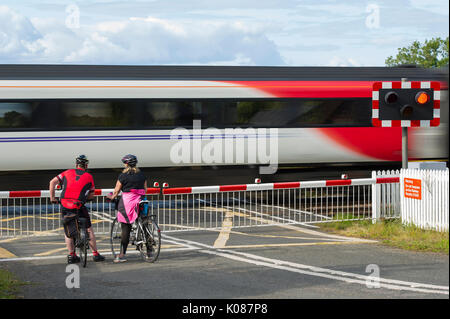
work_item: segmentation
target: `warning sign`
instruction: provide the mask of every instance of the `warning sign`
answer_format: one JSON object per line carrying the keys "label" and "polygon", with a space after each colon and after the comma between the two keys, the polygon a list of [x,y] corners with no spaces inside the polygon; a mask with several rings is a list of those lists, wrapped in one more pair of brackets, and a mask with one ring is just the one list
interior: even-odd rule
{"label": "warning sign", "polygon": [[411,198],[421,200],[422,189],[421,186],[421,179],[404,178],[404,197],[409,198]]}

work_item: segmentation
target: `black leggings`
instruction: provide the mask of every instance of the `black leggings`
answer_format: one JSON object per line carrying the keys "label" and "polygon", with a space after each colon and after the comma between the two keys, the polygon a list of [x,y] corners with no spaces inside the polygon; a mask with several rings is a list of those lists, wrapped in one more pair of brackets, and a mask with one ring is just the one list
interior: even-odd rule
{"label": "black leggings", "polygon": [[132,224],[122,223],[121,222],[121,227],[122,231],[121,236],[121,254],[126,254],[127,247],[129,243],[130,235],[132,227]]}

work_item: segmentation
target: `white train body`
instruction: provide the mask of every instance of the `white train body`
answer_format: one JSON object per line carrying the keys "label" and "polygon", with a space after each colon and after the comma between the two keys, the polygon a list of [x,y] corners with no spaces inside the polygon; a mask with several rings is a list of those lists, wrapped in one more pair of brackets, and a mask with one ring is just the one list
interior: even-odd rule
{"label": "white train body", "polygon": [[[361,108],[366,108],[370,95],[370,87],[375,80],[312,81],[303,79],[297,80],[209,80],[187,79],[180,80],[70,79],[39,79],[23,76],[19,79],[6,79],[0,75],[0,121],[0,171],[45,170],[72,167],[77,154],[85,154],[90,158],[90,168],[121,168],[120,158],[125,154],[136,154],[142,167],[161,167],[207,165],[279,164],[320,163],[347,163],[391,161],[401,161],[401,132],[399,128],[376,128],[365,125],[356,126],[339,124],[335,125],[294,125],[288,119],[294,112],[291,105],[282,104],[284,100],[300,104],[311,109],[320,101],[362,101]],[[117,125],[110,129],[100,127],[78,126],[62,127],[51,121],[41,126],[33,124],[34,118],[38,117],[36,105],[52,115],[51,106],[42,106],[46,103],[63,103],[53,107],[78,120],[83,116],[86,121],[101,117],[106,107],[105,101],[125,103],[142,103],[144,110],[152,100],[159,104],[151,109],[152,122],[165,125],[142,127],[145,123],[133,128]],[[441,95],[441,126],[436,128],[410,128],[410,158],[415,159],[446,159],[448,154],[448,95],[445,87]],[[180,107],[174,108],[167,103],[187,103],[193,111],[202,100],[218,104],[239,99],[243,111],[248,109],[252,111],[249,121],[242,126],[235,120],[234,125],[201,121],[202,130],[197,130],[194,123],[189,126],[187,121],[202,120],[203,112],[188,114],[181,126],[170,118],[170,112],[180,112]],[[7,124],[12,115],[31,118],[25,124]],[[273,101],[274,105],[259,113],[253,106],[266,101]],[[189,148],[189,160],[179,161],[182,143]],[[184,136],[176,135],[176,128],[184,128]],[[217,109],[223,113],[222,118],[226,118],[228,107]],[[252,152],[259,152],[265,156],[255,156]],[[71,108],[70,112],[64,109],[64,104]],[[266,134],[255,139],[258,132]],[[210,111],[208,116],[215,117]],[[164,121],[172,123],[167,126]]]}

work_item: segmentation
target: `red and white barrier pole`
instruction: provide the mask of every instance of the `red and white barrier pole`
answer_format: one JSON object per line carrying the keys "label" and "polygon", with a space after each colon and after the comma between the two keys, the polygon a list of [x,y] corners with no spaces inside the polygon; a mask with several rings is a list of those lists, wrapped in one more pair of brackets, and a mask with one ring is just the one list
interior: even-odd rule
{"label": "red and white barrier pole", "polygon": [[[168,183],[163,183],[162,195],[179,194],[215,193],[224,192],[253,191],[284,189],[309,188],[316,188],[336,186],[350,186],[367,185],[393,183],[399,183],[399,177],[388,177],[386,178],[347,179],[333,180],[295,182],[260,183],[252,184],[208,186],[188,187],[168,188]],[[6,191],[0,192],[0,198],[16,198],[39,197],[50,197],[50,194],[48,190],[38,190],[36,191]],[[96,189],[94,194],[97,196],[105,196],[114,190],[112,189]],[[151,195],[156,195],[161,193],[161,189],[154,187],[152,188],[147,188],[146,194]],[[56,191],[57,197],[61,191]]]}

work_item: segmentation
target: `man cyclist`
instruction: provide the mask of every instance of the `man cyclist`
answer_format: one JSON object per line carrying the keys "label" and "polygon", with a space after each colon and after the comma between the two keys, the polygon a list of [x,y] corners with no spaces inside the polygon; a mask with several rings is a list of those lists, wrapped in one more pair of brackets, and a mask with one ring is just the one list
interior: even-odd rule
{"label": "man cyclist", "polygon": [[[86,218],[86,225],[90,240],[89,244],[93,252],[93,260],[96,262],[103,261],[106,259],[98,253],[97,248],[96,241],[88,211],[84,205],[87,200],[91,200],[94,196],[94,181],[92,175],[86,172],[89,161],[85,155],[81,155],[76,158],[76,168],[67,170],[58,175],[51,180],[49,185],[50,195],[50,199],[53,203],[57,202],[55,195],[55,189],[57,184],[61,184],[62,188],[60,198],[62,217],[78,214],[81,217]],[[65,231],[65,240],[67,248],[69,252],[68,259],[68,264],[80,262],[80,257],[76,255],[73,239],[67,236]]]}

